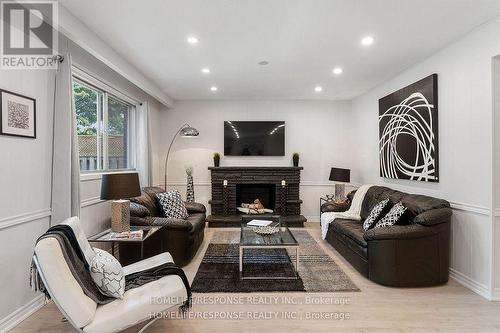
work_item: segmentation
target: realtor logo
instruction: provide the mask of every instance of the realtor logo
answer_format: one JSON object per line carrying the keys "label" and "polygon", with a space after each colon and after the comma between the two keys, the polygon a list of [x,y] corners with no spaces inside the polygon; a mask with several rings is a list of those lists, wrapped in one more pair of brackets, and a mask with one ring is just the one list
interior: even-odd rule
{"label": "realtor logo", "polygon": [[1,53],[0,68],[5,69],[51,69],[56,68],[57,62],[54,57],[57,53],[58,40],[57,31],[58,5],[57,1],[23,1],[1,0]]}

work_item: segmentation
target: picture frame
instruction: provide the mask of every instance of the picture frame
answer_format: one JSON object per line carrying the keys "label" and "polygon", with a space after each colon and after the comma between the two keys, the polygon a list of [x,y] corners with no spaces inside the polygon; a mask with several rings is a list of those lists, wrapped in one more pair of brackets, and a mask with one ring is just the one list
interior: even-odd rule
{"label": "picture frame", "polygon": [[386,178],[410,180],[426,182],[439,182],[439,149],[438,102],[438,74],[434,73],[379,100],[379,150],[380,176]]}
{"label": "picture frame", "polygon": [[0,89],[0,134],[3,135],[29,138],[36,139],[36,99],[16,93],[2,89]]}

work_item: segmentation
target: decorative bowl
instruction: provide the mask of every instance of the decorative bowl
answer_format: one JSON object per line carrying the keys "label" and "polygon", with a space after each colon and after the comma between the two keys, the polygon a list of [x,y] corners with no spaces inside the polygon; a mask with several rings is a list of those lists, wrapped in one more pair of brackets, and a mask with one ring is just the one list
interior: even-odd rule
{"label": "decorative bowl", "polygon": [[254,232],[260,235],[270,235],[279,232],[280,228],[279,227],[275,227],[266,226],[262,227],[257,227],[253,228]]}

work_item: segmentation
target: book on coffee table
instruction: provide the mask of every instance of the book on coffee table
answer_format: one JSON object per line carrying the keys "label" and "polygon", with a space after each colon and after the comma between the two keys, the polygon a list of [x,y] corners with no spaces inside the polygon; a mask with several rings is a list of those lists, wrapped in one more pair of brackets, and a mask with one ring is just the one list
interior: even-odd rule
{"label": "book on coffee table", "polygon": [[247,226],[254,227],[263,227],[271,225],[274,222],[270,220],[259,220],[255,219],[250,221],[247,224]]}

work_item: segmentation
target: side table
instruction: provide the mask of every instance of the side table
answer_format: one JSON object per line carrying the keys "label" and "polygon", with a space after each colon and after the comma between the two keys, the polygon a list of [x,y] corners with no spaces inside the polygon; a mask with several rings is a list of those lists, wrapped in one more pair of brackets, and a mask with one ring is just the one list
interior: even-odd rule
{"label": "side table", "polygon": [[341,201],[336,200],[330,195],[323,197],[320,198],[320,204],[319,202],[320,210],[320,217],[323,212],[342,212],[348,210],[350,206],[350,202],[347,198]]}
{"label": "side table", "polygon": [[129,231],[134,231],[143,230],[143,236],[141,239],[135,238],[118,238],[114,237],[114,233],[111,228],[104,231],[88,238],[89,243],[111,243],[112,251],[112,255],[115,256],[115,243],[134,243],[140,245],[140,260],[144,259],[144,245],[145,241],[162,228],[159,226],[131,226]]}

